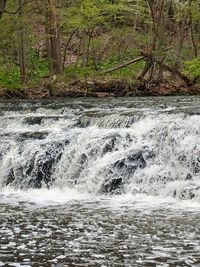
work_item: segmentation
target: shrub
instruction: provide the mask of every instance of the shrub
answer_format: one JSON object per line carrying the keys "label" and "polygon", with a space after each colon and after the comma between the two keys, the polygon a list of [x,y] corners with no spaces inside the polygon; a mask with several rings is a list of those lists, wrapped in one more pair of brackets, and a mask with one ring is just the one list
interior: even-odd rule
{"label": "shrub", "polygon": [[2,58],[0,58],[0,87],[2,88],[11,89],[16,90],[14,89],[19,89],[21,88],[20,75],[19,67],[12,63],[8,63],[2,60]]}
{"label": "shrub", "polygon": [[200,80],[200,57],[198,57],[191,60],[192,61],[187,61],[185,64],[186,71],[195,79],[196,79]]}
{"label": "shrub", "polygon": [[38,53],[32,50],[28,54],[27,59],[28,65],[27,63],[28,77],[29,80],[37,83],[40,79],[48,75],[49,75],[49,71],[48,62],[45,58],[39,56]]}

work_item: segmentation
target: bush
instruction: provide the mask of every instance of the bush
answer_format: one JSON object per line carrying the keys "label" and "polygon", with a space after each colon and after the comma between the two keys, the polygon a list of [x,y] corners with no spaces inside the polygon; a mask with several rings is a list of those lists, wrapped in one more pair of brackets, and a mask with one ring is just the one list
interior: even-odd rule
{"label": "bush", "polygon": [[10,63],[10,64],[3,61],[1,57],[0,59],[0,87],[3,88],[15,90],[15,89],[19,89],[21,88],[20,75],[19,67],[14,64]]}
{"label": "bush", "polygon": [[195,79],[196,79],[200,80],[200,57],[196,58],[195,58],[190,61],[187,61],[185,65],[186,67],[186,71]]}
{"label": "bush", "polygon": [[[0,55],[0,87],[2,88],[14,90],[19,89],[23,86],[20,80],[20,70],[18,65],[13,63],[11,63],[9,59],[5,60]],[[27,80],[29,84],[38,84],[41,80],[45,76],[49,75],[49,71],[47,59],[39,57],[37,53],[33,51],[30,51],[27,56]]]}
{"label": "bush", "polygon": [[144,62],[142,61],[131,65],[116,71],[109,73],[105,77],[103,73],[110,69],[111,69],[133,58],[134,58],[135,55],[129,54],[126,55],[125,56],[125,60],[123,61],[118,57],[112,57],[108,59],[103,61],[96,66],[95,67],[92,63],[87,67],[83,67],[79,64],[73,64],[66,67],[64,74],[65,78],[67,81],[75,79],[93,78],[96,77],[96,78],[104,76],[103,79],[108,78],[112,78],[116,79],[117,78],[125,80],[128,82],[131,82],[136,79],[138,73],[144,66]]}
{"label": "bush", "polygon": [[36,83],[41,80],[41,78],[45,77],[45,76],[49,75],[49,71],[48,62],[46,59],[47,58],[40,57],[37,52],[33,51],[30,51],[28,54],[27,59],[28,65],[27,63],[28,76],[28,80],[30,80],[32,82],[36,82]]}

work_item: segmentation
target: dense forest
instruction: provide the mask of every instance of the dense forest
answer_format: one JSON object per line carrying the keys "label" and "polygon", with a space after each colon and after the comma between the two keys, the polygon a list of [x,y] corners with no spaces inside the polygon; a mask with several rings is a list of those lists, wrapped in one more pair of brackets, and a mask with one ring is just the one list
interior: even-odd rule
{"label": "dense forest", "polygon": [[150,93],[150,88],[157,88],[153,94],[170,94],[178,90],[182,93],[188,93],[188,87],[191,92],[198,93],[198,85],[200,78],[200,0],[66,0],[0,0],[0,83],[1,93],[10,97],[26,93],[30,97],[37,95],[42,97],[54,95],[80,95],[80,91],[87,95],[95,95],[95,90],[101,92],[98,96],[115,95],[123,95],[125,91],[130,95],[134,87],[134,93],[141,94]]}

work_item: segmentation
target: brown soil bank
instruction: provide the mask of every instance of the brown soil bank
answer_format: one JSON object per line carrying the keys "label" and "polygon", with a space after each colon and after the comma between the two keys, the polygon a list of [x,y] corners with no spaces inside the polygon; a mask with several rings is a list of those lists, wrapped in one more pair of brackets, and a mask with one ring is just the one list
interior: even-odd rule
{"label": "brown soil bank", "polygon": [[152,82],[147,84],[143,83],[137,84],[133,83],[131,84],[124,81],[115,79],[115,80],[104,81],[100,80],[86,81],[75,81],[69,84],[57,82],[50,83],[49,81],[45,81],[40,87],[32,88],[28,87],[20,90],[16,90],[0,89],[0,98],[11,99],[15,98],[28,99],[55,98],[56,97],[69,97],[73,98],[78,97],[95,97],[99,98],[106,97],[138,96],[158,96],[181,95],[200,95],[200,87],[192,85],[190,86],[176,82],[162,82],[164,83]]}

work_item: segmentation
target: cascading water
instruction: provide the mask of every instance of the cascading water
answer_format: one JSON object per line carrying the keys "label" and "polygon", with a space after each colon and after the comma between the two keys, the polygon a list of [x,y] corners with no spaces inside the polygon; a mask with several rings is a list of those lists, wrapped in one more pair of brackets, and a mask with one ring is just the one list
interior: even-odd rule
{"label": "cascading water", "polygon": [[145,98],[93,99],[66,99],[37,102],[0,102],[0,231],[0,266],[132,266],[137,267],[156,266],[169,267],[186,266],[197,267],[200,263],[200,230],[199,226],[200,186],[200,98],[190,97],[167,97],[163,98]]}
{"label": "cascading water", "polygon": [[198,198],[200,190],[200,130],[199,115],[195,115],[193,111],[196,107],[194,102],[190,109],[183,103],[174,101],[170,108],[170,98],[168,102],[168,107],[159,102],[154,106],[157,100],[151,99],[149,106],[144,107],[147,100],[142,99],[126,101],[122,99],[112,103],[100,101],[89,100],[89,104],[85,101],[68,101],[65,106],[62,102],[58,107],[46,104],[31,109],[34,105],[24,103],[19,111],[13,111],[4,106],[1,117],[0,127],[1,131],[0,158],[0,187],[9,186],[16,189],[43,188],[64,187],[73,188],[83,193],[104,194],[144,193],[150,195],[160,195],[171,196],[185,199],[190,198]]}

